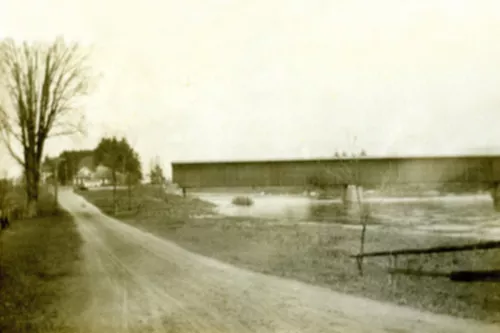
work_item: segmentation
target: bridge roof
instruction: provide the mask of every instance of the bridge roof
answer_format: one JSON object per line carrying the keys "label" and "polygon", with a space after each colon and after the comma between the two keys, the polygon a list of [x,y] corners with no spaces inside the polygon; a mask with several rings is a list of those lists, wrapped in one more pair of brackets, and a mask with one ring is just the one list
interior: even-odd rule
{"label": "bridge roof", "polygon": [[448,159],[481,159],[500,158],[500,155],[494,155],[478,154],[476,155],[438,155],[416,156],[407,155],[407,156],[398,155],[390,156],[371,156],[349,157],[329,157],[311,158],[303,159],[299,158],[291,159],[277,159],[247,160],[216,160],[194,161],[173,161],[171,165],[195,165],[218,164],[250,164],[273,163],[301,163],[310,162],[333,161],[337,160],[344,161],[359,159],[360,160],[403,160]]}

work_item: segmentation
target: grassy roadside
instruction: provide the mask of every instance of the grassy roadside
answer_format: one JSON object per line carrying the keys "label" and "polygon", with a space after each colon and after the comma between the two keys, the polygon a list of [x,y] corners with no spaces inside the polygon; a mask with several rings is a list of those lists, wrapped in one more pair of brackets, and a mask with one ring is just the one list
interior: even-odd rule
{"label": "grassy roadside", "polygon": [[[213,206],[196,199],[167,195],[161,195],[146,188],[136,191],[134,203],[142,208],[129,215],[124,215],[119,218],[130,224],[172,240],[190,250],[259,272],[286,277],[328,287],[334,290],[414,307],[435,312],[500,323],[500,283],[456,283],[440,278],[399,276],[396,285],[389,284],[387,272],[387,259],[367,260],[365,264],[365,276],[359,276],[354,260],[348,257],[352,253],[357,253],[359,244],[359,231],[336,225],[306,224],[277,224],[270,220],[234,218],[214,215],[209,216]],[[418,257],[401,258],[399,263],[403,268],[410,264],[413,269],[420,266],[429,270],[470,269],[482,269],[500,267],[500,250],[471,253],[433,255],[420,262]],[[365,250],[411,247],[422,247],[438,245],[464,243],[468,241],[448,238],[441,235],[431,236],[401,234],[396,231],[379,231],[368,229]],[[110,191],[82,192],[89,200],[106,211],[110,204]],[[121,199],[126,193],[119,193]]]}
{"label": "grassy roadside", "polygon": [[61,305],[61,301],[78,294],[86,294],[78,280],[79,270],[78,262],[80,258],[79,252],[81,241],[71,217],[66,212],[61,212],[53,216],[44,217],[27,220],[12,221],[10,228],[0,233],[0,332],[70,332],[70,325],[64,311],[79,311]]}

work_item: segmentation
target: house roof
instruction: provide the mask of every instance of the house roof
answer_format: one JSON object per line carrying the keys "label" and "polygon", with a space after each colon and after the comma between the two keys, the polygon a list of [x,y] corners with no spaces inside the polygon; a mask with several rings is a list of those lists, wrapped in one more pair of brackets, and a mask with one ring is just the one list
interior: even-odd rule
{"label": "house roof", "polygon": [[77,177],[88,177],[92,175],[92,172],[88,167],[84,166],[80,168],[77,173]]}

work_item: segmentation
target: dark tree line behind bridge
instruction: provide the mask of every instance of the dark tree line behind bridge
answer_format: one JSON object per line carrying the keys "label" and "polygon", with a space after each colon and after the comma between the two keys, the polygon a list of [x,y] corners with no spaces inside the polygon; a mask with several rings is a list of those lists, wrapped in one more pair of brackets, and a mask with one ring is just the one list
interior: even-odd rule
{"label": "dark tree line behind bridge", "polygon": [[142,179],[142,170],[139,156],[130,145],[125,138],[119,140],[115,137],[111,137],[107,138],[103,138],[94,150],[94,162],[96,166],[100,164],[110,169],[113,184],[117,183],[119,174],[125,175],[127,179],[127,183],[132,183],[134,184],[138,182]]}
{"label": "dark tree line behind bridge", "polygon": [[[138,182],[142,179],[142,167],[138,153],[132,148],[128,141],[124,138],[119,139],[115,137],[103,137],[94,150],[67,150],[62,152],[58,157],[52,158],[46,158],[44,164],[48,172],[52,173],[57,164],[57,175],[59,183],[63,185],[72,185],[81,167],[86,166],[93,172],[99,164],[109,169],[109,174],[113,181],[117,182],[121,176],[125,176],[134,184]],[[60,163],[54,163],[58,159]]]}
{"label": "dark tree line behind bridge", "polygon": [[[92,157],[94,153],[93,150],[76,150],[72,151],[66,150],[59,155],[60,161],[57,165],[58,171],[57,169],[58,180],[60,184],[65,185],[71,185],[73,180],[77,173],[80,163],[84,158],[88,157]],[[49,170],[56,165],[54,159],[48,158],[46,162],[49,166]]]}

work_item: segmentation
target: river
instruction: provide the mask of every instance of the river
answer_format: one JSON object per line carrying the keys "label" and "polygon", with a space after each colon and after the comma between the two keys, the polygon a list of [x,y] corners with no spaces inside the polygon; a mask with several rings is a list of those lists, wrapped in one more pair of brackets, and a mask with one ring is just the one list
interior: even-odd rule
{"label": "river", "polygon": [[[472,236],[480,238],[500,238],[500,213],[494,211],[491,197],[485,193],[475,195],[453,195],[428,197],[368,198],[364,201],[369,213],[369,223],[378,226],[389,226],[410,229],[417,232],[437,232],[460,236]],[[360,223],[359,214],[355,208],[345,209],[340,200],[323,200],[297,195],[268,195],[260,193],[240,194],[251,197],[254,202],[252,206],[236,206],[232,204],[232,199],[239,193],[191,193],[199,198],[216,204],[218,212],[222,214],[232,216],[265,218],[285,223],[340,223],[353,226]]]}

